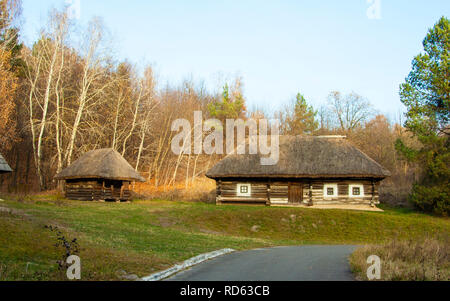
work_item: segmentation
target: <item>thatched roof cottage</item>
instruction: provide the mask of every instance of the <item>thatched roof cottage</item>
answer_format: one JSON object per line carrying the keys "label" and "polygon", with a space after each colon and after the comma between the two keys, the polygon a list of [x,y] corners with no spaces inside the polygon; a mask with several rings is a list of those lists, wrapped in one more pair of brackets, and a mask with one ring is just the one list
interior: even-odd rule
{"label": "thatched roof cottage", "polygon": [[217,186],[217,204],[238,203],[274,205],[315,205],[362,204],[375,205],[379,203],[378,189],[381,181],[390,175],[389,171],[384,168],[350,143],[345,137],[336,136],[308,137],[280,136],[280,157],[277,165],[265,166],[260,164],[261,155],[229,155],[207,172],[207,177],[216,180]]}
{"label": "thatched roof cottage", "polygon": [[101,149],[88,152],[82,156],[71,165],[58,174],[54,179],[61,180],[65,180],[65,192],[66,198],[76,200],[97,200],[126,201],[130,199],[131,195],[130,186],[131,182],[145,182],[145,179],[137,173],[125,159],[116,151],[112,149]]}
{"label": "thatched roof cottage", "polygon": [[12,170],[2,155],[0,153],[0,174],[3,174],[12,172]]}

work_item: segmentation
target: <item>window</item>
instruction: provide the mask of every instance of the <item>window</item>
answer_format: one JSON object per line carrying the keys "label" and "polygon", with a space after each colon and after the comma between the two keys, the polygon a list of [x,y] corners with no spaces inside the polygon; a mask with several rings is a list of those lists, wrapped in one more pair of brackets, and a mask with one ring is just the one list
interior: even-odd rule
{"label": "window", "polygon": [[336,184],[325,184],[324,187],[324,198],[334,198],[338,197],[338,185]]}
{"label": "window", "polygon": [[360,197],[364,197],[364,186],[360,184],[352,184],[354,185],[349,185],[349,196],[355,198]]}
{"label": "window", "polygon": [[242,197],[250,197],[251,195],[251,184],[238,184],[237,187],[237,196]]}
{"label": "window", "polygon": [[327,196],[333,196],[334,194],[334,188],[330,187],[328,187],[327,190]]}

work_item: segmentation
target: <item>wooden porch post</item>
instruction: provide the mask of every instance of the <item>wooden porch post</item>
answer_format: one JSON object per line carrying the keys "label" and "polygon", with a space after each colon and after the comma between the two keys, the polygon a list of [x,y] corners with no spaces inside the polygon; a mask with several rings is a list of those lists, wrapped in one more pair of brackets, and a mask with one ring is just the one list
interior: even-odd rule
{"label": "wooden porch post", "polygon": [[221,199],[222,183],[222,181],[220,180],[218,181],[217,182],[216,199],[216,205],[220,205],[222,204]]}
{"label": "wooden porch post", "polygon": [[313,202],[313,193],[312,189],[313,189],[312,183],[309,183],[309,202],[308,206],[312,206],[314,205]]}
{"label": "wooden porch post", "polygon": [[373,179],[372,182],[372,196],[370,205],[373,207],[375,206],[375,183]]}
{"label": "wooden porch post", "polygon": [[104,180],[103,179],[102,190],[102,199],[105,200],[106,200],[106,194],[105,196],[106,190],[106,184]]}
{"label": "wooden porch post", "polygon": [[124,199],[123,198],[124,192],[124,187],[125,189],[124,184],[124,182],[122,182],[122,184],[120,194],[120,200]]}

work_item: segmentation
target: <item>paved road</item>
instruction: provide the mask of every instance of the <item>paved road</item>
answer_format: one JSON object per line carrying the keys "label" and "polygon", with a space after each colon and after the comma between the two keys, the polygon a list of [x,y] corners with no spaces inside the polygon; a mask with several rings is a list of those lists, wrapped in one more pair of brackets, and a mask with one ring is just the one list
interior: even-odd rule
{"label": "paved road", "polygon": [[167,280],[170,281],[350,281],[354,280],[350,271],[348,260],[349,255],[355,250],[356,246],[302,246],[298,247],[281,247],[266,249],[260,249],[242,252],[238,252],[223,256],[210,260],[178,274]]}

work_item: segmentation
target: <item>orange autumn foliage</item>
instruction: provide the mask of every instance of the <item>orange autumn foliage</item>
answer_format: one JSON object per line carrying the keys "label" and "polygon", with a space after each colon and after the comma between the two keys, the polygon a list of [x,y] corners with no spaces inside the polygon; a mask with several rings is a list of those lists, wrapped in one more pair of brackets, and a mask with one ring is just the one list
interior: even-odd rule
{"label": "orange autumn foliage", "polygon": [[9,62],[11,55],[9,51],[6,51],[0,48],[0,151],[10,150],[13,141],[15,141],[15,122],[13,114],[15,106],[14,103],[14,98],[17,87],[17,79],[14,73],[10,71],[11,67]]}

